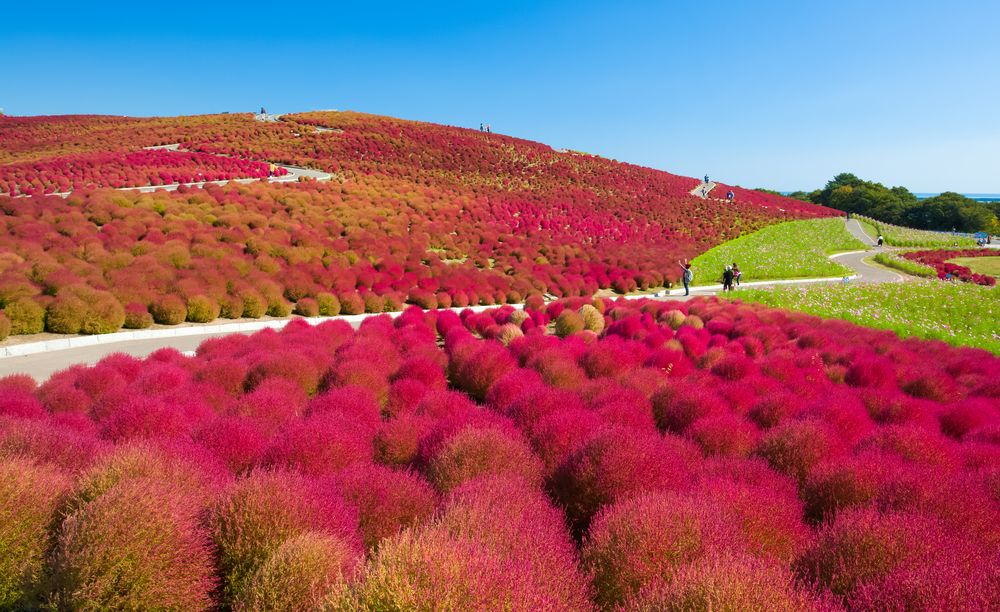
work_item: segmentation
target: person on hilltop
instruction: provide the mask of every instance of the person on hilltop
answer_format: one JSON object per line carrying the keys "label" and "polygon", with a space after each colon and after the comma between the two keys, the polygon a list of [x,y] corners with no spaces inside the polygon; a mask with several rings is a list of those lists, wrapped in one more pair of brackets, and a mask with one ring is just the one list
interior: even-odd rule
{"label": "person on hilltop", "polygon": [[729,190],[727,193],[727,197],[726,195],[728,201],[731,202],[735,199],[735,194],[733,190]]}
{"label": "person on hilltop", "polygon": [[884,243],[883,237],[880,233],[877,238],[877,246],[881,247],[882,245],[883,247],[883,241]]}
{"label": "person on hilltop", "polygon": [[706,183],[706,184],[710,182],[709,179],[709,175],[706,174],[704,177],[704,183]]}
{"label": "person on hilltop", "polygon": [[678,261],[678,263],[682,269],[682,280],[685,290],[685,296],[689,296],[689,286],[693,279],[693,271],[689,262],[684,262]]}
{"label": "person on hilltop", "polygon": [[726,265],[724,270],[723,277],[723,291],[732,291],[733,289],[734,272],[731,265]]}
{"label": "person on hilltop", "polygon": [[738,266],[738,265],[735,261],[732,265],[733,276],[735,284],[735,286],[740,286],[742,273]]}

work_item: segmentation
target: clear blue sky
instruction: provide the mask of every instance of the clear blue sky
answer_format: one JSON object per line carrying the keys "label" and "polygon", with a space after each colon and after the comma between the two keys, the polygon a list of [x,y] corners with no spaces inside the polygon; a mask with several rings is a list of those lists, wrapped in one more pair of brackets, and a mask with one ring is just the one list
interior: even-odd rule
{"label": "clear blue sky", "polygon": [[275,112],[330,108],[349,109],[464,126],[490,122],[496,131],[690,175],[710,175],[739,184],[784,189],[813,188],[841,170],[919,191],[1000,192],[1000,2],[991,1],[639,2],[570,1],[550,2],[328,2],[318,6],[292,2],[75,3],[67,5],[12,0],[4,6],[0,53],[4,60],[0,107],[16,115],[91,113],[165,115],[252,110],[262,105]]}

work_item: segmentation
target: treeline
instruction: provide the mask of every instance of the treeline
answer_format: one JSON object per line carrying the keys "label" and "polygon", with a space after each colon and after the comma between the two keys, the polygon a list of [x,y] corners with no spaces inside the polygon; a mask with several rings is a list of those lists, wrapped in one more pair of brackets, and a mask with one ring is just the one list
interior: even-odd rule
{"label": "treeline", "polygon": [[[887,223],[925,230],[971,232],[986,231],[994,234],[1000,232],[1000,202],[985,203],[974,200],[953,192],[946,192],[934,197],[921,200],[904,187],[887,187],[880,183],[863,180],[850,173],[841,173],[828,182],[825,187],[811,192],[799,191],[788,194],[792,198],[874,218]],[[775,193],[769,190],[760,189],[759,191]]]}

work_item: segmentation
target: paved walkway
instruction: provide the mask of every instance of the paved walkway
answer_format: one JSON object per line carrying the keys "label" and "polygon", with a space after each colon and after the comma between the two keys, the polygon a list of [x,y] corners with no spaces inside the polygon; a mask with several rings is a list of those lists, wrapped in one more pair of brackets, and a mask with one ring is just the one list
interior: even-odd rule
{"label": "paved walkway", "polygon": [[[213,332],[213,324],[203,326],[204,332],[197,335],[164,337],[152,339],[131,340],[88,346],[53,350],[29,355],[0,358],[0,377],[21,373],[30,375],[42,382],[54,373],[76,364],[93,364],[109,354],[122,352],[142,358],[161,348],[171,347],[183,352],[194,351],[201,342],[209,338],[227,335],[232,332],[221,333]],[[870,265],[862,261],[874,254],[875,250],[836,254],[830,257],[854,271],[856,278],[851,282],[899,282],[908,278],[887,269]],[[633,296],[637,298],[646,297],[654,299],[683,300],[720,293],[721,285],[692,287],[690,297],[679,295],[661,295]],[[752,284],[763,287],[782,284],[802,284],[822,282],[831,283],[842,282],[842,279],[831,278],[822,280],[808,279],[785,281],[766,281]],[[360,326],[360,320],[350,320],[354,327]],[[848,229],[855,233],[849,221]],[[858,225],[856,230],[861,231]]]}
{"label": "paved walkway", "polygon": [[707,199],[712,190],[718,185],[714,182],[710,182],[706,183],[703,182],[690,191],[691,195],[699,197],[703,199]]}

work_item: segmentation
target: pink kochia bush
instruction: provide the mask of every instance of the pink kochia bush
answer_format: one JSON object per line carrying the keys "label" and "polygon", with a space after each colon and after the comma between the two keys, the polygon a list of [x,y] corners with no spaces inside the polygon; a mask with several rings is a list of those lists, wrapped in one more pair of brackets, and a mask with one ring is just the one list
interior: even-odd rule
{"label": "pink kochia bush", "polygon": [[[0,463],[5,519],[0,525],[0,607],[251,609],[635,609],[997,609],[1000,605],[1000,390],[1000,359],[983,351],[955,348],[759,306],[704,299],[681,303],[573,298],[547,304],[534,296],[524,312],[504,306],[478,313],[409,309],[395,319],[383,314],[362,324],[293,322],[281,330],[206,340],[193,357],[163,349],[143,360],[119,354],[57,373],[41,385],[22,376],[0,379]],[[603,310],[605,328],[558,336],[547,327],[562,311]],[[504,324],[523,330],[505,344],[494,338]]]}

